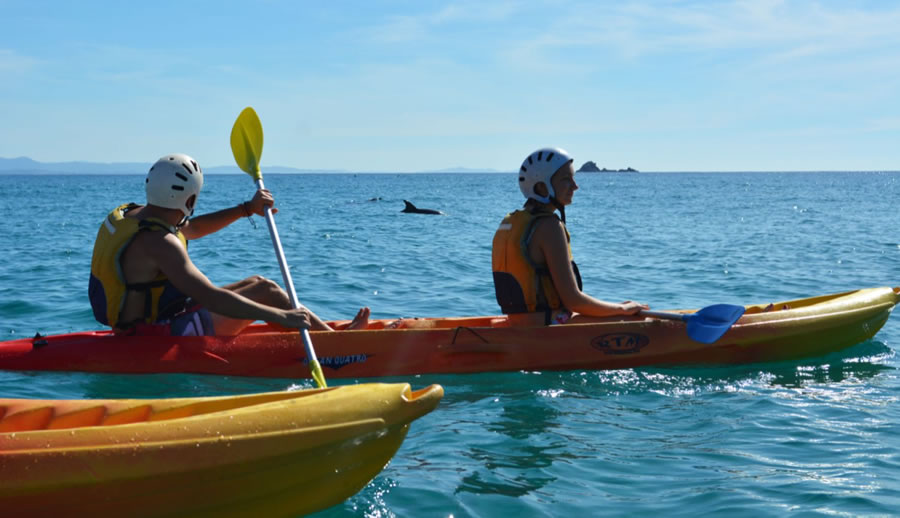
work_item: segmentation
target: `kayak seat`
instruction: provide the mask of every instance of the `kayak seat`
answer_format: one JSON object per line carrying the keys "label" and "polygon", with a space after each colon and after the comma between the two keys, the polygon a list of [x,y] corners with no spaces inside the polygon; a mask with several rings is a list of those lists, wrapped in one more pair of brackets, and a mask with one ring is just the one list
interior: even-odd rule
{"label": "kayak seat", "polygon": [[774,303],[770,303],[766,305],[761,304],[759,305],[748,306],[744,314],[754,314],[763,313],[782,310],[787,310],[791,309],[791,306],[787,304],[784,304],[777,308]]}
{"label": "kayak seat", "polygon": [[439,327],[437,321],[430,319],[408,318],[400,318],[386,324],[384,328],[391,329],[427,329]]}
{"label": "kayak seat", "polygon": [[504,316],[497,317],[478,317],[458,319],[457,318],[441,319],[424,319],[414,318],[410,319],[402,318],[387,323],[384,327],[388,329],[441,329],[445,328],[449,329],[461,326],[466,327],[510,327],[508,317]]}
{"label": "kayak seat", "polygon": [[[3,420],[0,423],[0,433],[20,432],[45,429],[52,419],[54,415],[54,409],[49,407],[41,407],[34,409],[5,415]],[[7,414],[7,409],[4,407],[4,414]]]}

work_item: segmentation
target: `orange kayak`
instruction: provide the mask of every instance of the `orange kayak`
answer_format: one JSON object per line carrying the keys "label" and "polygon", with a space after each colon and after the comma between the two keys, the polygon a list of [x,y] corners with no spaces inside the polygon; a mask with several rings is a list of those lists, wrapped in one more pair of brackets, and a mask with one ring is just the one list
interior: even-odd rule
{"label": "orange kayak", "polygon": [[40,400],[0,399],[0,515],[13,517],[198,516],[298,516],[334,506],[359,491],[386,466],[405,438],[411,422],[436,408],[444,392],[437,384],[413,393],[407,383],[350,385],[324,389],[220,397],[143,400]]}
{"label": "orange kayak", "polygon": [[[881,287],[788,301],[775,301],[745,306],[745,314],[714,344],[703,344],[687,336],[685,322],[639,317],[596,319],[589,323],[526,328],[510,326],[505,316],[374,320],[367,330],[310,333],[326,378],[358,378],[436,373],[471,373],[491,371],[613,369],[652,365],[749,363],[779,361],[818,356],[852,346],[876,335],[900,299],[900,288]],[[0,370],[56,370],[122,373],[151,373],[174,372],[285,378],[309,377],[305,352],[298,334],[272,325],[255,324],[237,336],[199,337],[121,337],[105,331],[85,332],[0,342]]]}

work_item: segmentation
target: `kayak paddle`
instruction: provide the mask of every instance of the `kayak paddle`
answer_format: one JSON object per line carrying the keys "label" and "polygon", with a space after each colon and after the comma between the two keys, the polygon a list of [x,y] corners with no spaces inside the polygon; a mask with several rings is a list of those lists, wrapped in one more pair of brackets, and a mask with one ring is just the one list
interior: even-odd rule
{"label": "kayak paddle", "polygon": [[698,342],[712,344],[722,337],[727,330],[731,328],[744,313],[746,309],[744,306],[724,304],[717,304],[703,308],[694,313],[672,313],[643,310],[639,315],[665,319],[686,321],[687,333],[689,337]]}
{"label": "kayak paddle", "polygon": [[[263,143],[263,132],[260,121],[253,107],[247,107],[240,114],[234,124],[231,135],[231,146],[235,160],[239,167],[253,178],[258,189],[265,189],[259,165]],[[272,212],[270,207],[265,207],[265,216],[274,248],[292,306],[295,310],[300,307],[289,269],[284,254]],[[310,371],[319,388],[326,388],[325,379],[315,353],[309,333],[307,329],[301,329],[300,332],[309,362]]]}

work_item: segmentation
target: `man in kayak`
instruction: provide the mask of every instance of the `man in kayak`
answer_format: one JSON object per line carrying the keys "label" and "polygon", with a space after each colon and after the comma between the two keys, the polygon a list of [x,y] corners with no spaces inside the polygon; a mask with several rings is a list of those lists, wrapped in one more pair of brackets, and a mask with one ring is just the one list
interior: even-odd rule
{"label": "man in kayak", "polygon": [[575,172],[572,159],[564,150],[557,148],[545,148],[535,151],[526,158],[519,171],[518,180],[520,189],[527,200],[522,209],[506,215],[495,234],[492,247],[492,268],[497,301],[513,326],[535,326],[578,322],[580,316],[601,317],[636,314],[649,306],[632,301],[613,303],[599,300],[582,292],[582,281],[577,267],[572,257],[569,234],[565,225],[565,206],[572,203],[574,193],[578,188],[574,178]]}
{"label": "man in kayak", "polygon": [[[257,275],[223,287],[215,286],[192,262],[187,251],[187,242],[218,231],[242,217],[264,214],[265,207],[274,206],[273,196],[266,190],[258,190],[251,200],[230,208],[190,219],[204,180],[198,163],[187,155],[174,154],[162,157],[152,166],[145,180],[147,205],[125,204],[114,209],[100,226],[93,251],[89,289],[89,295],[95,318],[118,332],[138,334],[189,335],[235,335],[252,322],[258,320],[280,324],[286,327],[331,330],[329,326],[306,308],[292,309],[289,297],[277,283]],[[353,329],[366,327],[370,310],[363,307],[347,327]]]}

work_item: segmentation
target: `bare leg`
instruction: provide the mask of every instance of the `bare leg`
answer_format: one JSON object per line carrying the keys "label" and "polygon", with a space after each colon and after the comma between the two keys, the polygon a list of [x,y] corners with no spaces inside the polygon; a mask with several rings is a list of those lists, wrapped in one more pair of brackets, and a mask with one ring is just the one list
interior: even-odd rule
{"label": "bare leg", "polygon": [[[286,309],[291,307],[290,299],[286,292],[275,282],[258,275],[254,275],[243,280],[224,286],[224,287],[256,302],[275,307]],[[212,313],[214,330],[217,335],[236,335],[253,321],[235,319]],[[364,328],[368,325],[369,309],[363,307],[346,329],[357,329]],[[310,311],[311,325],[311,330],[322,330],[333,331],[330,327],[316,315]]]}
{"label": "bare leg", "polygon": [[258,283],[266,279],[264,277],[256,275],[247,278],[240,281],[229,284],[223,286],[224,289],[228,289],[234,291],[238,291],[248,286]]}
{"label": "bare leg", "polygon": [[[235,292],[256,302],[285,309],[290,307],[290,303],[286,293],[275,283],[261,276],[255,275],[243,280],[223,286],[224,288]],[[230,336],[236,335],[254,321],[251,320],[236,319],[218,314],[212,313],[214,331],[217,335]]]}
{"label": "bare leg", "polygon": [[291,307],[290,300],[287,294],[278,284],[273,281],[258,275],[255,275],[241,281],[224,286],[224,288],[235,292],[256,302],[270,306],[287,309]]}

